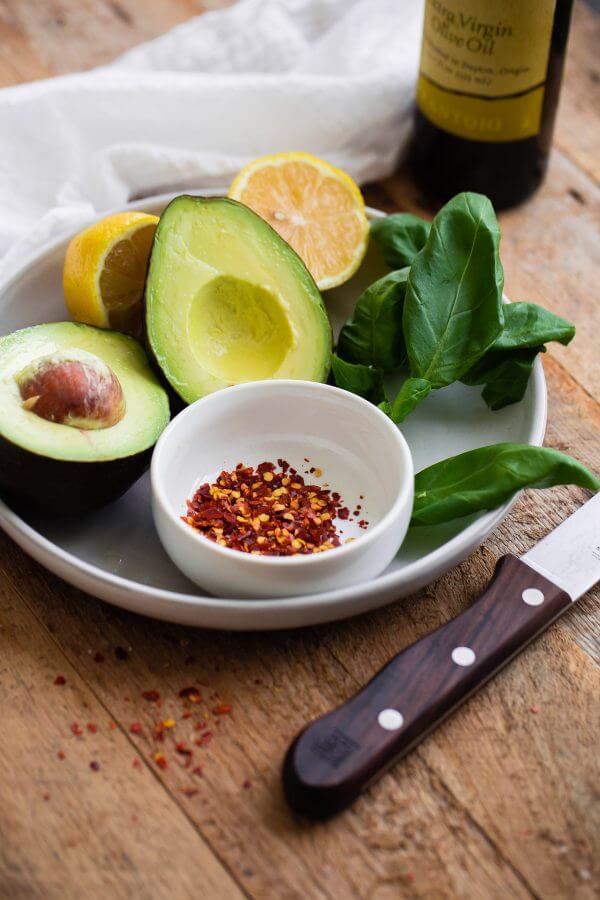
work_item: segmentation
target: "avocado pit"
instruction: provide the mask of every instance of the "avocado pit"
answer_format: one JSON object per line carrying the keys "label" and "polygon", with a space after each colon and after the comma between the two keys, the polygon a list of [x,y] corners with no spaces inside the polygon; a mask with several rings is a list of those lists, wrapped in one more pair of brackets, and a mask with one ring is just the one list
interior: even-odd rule
{"label": "avocado pit", "polygon": [[117,424],[125,414],[125,401],[121,384],[112,369],[99,357],[78,349],[67,354],[57,353],[41,357],[35,360],[18,373],[15,378],[25,409],[48,421],[86,430],[105,429]]}

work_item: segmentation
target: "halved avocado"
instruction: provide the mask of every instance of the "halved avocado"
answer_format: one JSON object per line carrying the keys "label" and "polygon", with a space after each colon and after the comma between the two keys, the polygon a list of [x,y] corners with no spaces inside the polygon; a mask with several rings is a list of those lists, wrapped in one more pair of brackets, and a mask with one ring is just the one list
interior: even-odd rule
{"label": "halved avocado", "polygon": [[59,514],[82,512],[104,504],[123,493],[147,468],[153,446],[170,418],[168,397],[151,369],[144,350],[137,341],[126,335],[72,322],[62,322],[26,328],[0,338],[0,487],[5,494]]}
{"label": "halved avocado", "polygon": [[332,342],[331,328],[320,294],[310,273],[293,249],[260,217],[239,202],[221,198],[206,198],[183,195],[174,199],[162,214],[155,234],[146,287],[146,332],[153,355],[173,389],[188,403],[212,392],[237,383],[274,378],[326,381],[330,366]]}

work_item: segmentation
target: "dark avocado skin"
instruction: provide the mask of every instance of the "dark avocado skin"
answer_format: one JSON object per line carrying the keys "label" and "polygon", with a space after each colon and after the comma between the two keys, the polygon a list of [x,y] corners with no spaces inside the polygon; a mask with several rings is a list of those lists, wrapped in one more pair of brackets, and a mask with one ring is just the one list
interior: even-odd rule
{"label": "dark avocado skin", "polygon": [[25,503],[29,506],[59,515],[71,515],[87,512],[104,505],[124,493],[144,472],[149,466],[152,453],[152,447],[138,453],[117,459],[85,462],[53,459],[36,454],[13,443],[0,435],[0,491],[6,499]]}

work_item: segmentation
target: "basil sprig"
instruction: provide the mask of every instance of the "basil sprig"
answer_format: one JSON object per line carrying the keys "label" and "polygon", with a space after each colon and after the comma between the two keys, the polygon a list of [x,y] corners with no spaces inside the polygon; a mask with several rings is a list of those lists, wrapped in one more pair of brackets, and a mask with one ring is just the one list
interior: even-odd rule
{"label": "basil sprig", "polygon": [[[407,366],[408,376],[395,400],[375,401],[399,424],[431,390],[459,380],[468,385],[483,385],[482,398],[493,411],[523,398],[537,354],[552,340],[568,344],[576,330],[571,323],[532,303],[502,304],[503,273],[499,255],[500,231],[490,200],[478,194],[462,193],[447,203],[430,223],[414,215],[401,212],[371,223],[371,236],[378,243],[389,266],[404,267],[378,280],[361,295],[351,316],[341,332],[337,351],[339,359],[385,372]],[[345,388],[353,380],[346,378]]]}
{"label": "basil sprig", "polygon": [[524,488],[546,488],[562,484],[573,484],[595,491],[600,490],[600,481],[578,461],[555,449],[508,443],[500,443],[465,452],[437,463],[419,472],[415,477],[415,493],[411,525],[434,525],[484,510],[491,510],[510,499],[516,492]]}

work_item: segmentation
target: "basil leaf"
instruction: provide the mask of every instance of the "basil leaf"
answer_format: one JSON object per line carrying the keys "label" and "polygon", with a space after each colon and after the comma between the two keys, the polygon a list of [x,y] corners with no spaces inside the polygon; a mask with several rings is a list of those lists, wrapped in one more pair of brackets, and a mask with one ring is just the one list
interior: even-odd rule
{"label": "basil leaf", "polygon": [[391,273],[381,278],[368,287],[358,299],[352,315],[343,327],[339,337],[337,352],[340,357],[349,362],[375,366],[387,371],[391,371],[400,367],[406,360],[406,351],[402,328],[402,315],[409,268]]}
{"label": "basil leaf", "polygon": [[359,364],[353,364],[343,360],[334,354],[332,358],[332,364],[331,371],[335,385],[350,392],[354,393],[375,404],[386,401],[383,372],[379,369]]}
{"label": "basil leaf", "polygon": [[600,481],[580,463],[567,455],[553,449],[508,443],[502,443],[468,451],[435,464],[418,473],[415,478],[415,495],[411,525],[434,525],[480,511],[493,509],[509,499],[522,488],[546,488],[561,484],[574,484],[595,491],[600,490]]}
{"label": "basil leaf", "polygon": [[507,405],[520,401],[525,393],[535,360],[539,352],[545,352],[545,347],[541,346],[504,353],[497,353],[490,351],[461,379],[463,383],[470,385],[484,384],[482,395],[483,399],[490,409],[497,410]]}
{"label": "basil leaf", "polygon": [[397,424],[403,421],[406,417],[421,401],[431,391],[432,387],[431,383],[423,379],[417,378],[408,378],[403,384],[392,405],[389,414],[393,421]]}
{"label": "basil leaf", "polygon": [[410,269],[403,316],[404,333],[412,376],[429,380],[436,389],[459,379],[492,345],[501,333],[504,319],[502,305],[503,271],[499,256],[500,233],[493,208],[488,198],[478,194],[462,193],[448,202],[435,217],[426,245],[415,258]]}
{"label": "basil leaf", "polygon": [[524,302],[516,302],[505,305],[504,310],[504,329],[493,345],[492,352],[538,347],[551,341],[557,341],[564,345],[568,344],[575,334],[575,327],[570,322],[535,304]]}
{"label": "basil leaf", "polygon": [[482,396],[487,405],[493,410],[497,410],[511,403],[518,402],[524,395],[537,353],[545,351],[544,343],[553,340],[567,345],[575,334],[575,327],[566,320],[532,303],[515,302],[505,306],[505,322],[503,331],[492,347],[461,379],[466,384],[485,384]]}
{"label": "basil leaf", "polygon": [[372,221],[370,232],[372,237],[379,246],[385,261],[391,268],[396,269],[411,265],[415,256],[424,246],[427,240],[431,226],[430,222],[415,215],[407,213],[398,213]]}

